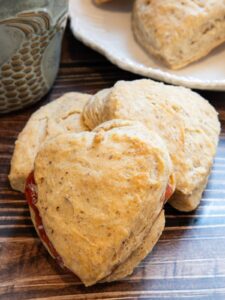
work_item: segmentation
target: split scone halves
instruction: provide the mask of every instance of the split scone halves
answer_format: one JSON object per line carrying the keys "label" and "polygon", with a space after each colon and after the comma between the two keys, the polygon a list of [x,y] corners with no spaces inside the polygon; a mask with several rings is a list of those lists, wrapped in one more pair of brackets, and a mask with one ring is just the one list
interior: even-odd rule
{"label": "split scone halves", "polygon": [[58,99],[42,107],[33,114],[22,131],[19,135],[15,144],[15,148],[11,162],[11,168],[9,178],[12,188],[19,191],[24,192],[25,182],[28,176],[33,169],[34,160],[42,144],[49,139],[65,132],[79,132],[87,130],[86,126],[84,125],[80,116],[84,106],[91,95],[72,92],[64,95]]}
{"label": "split scone halves", "polygon": [[111,281],[122,278],[131,273],[136,265],[149,253],[161,234],[164,227],[165,219],[163,209],[164,201],[174,190],[172,164],[166,146],[158,135],[148,130],[145,126],[138,122],[125,120],[114,120],[102,124],[92,132],[66,133],[51,139],[42,146],[37,155],[34,166],[34,173],[30,175],[27,182],[26,193],[32,214],[32,218],[37,231],[51,255],[73,272],[88,286],[100,281]]}
{"label": "split scone halves", "polygon": [[217,113],[211,105],[199,95],[186,88],[170,86],[149,80],[138,80],[129,82],[121,81],[116,83],[113,88],[101,91],[91,98],[87,103],[83,112],[83,119],[88,128],[92,129],[107,120],[118,119],[126,119],[140,121],[146,125],[149,129],[155,131],[162,137],[168,148],[174,167],[174,171],[176,182],[176,191],[170,200],[171,205],[182,211],[190,211],[195,209],[198,205],[200,201],[202,193],[205,188],[216,150],[220,128]]}
{"label": "split scone halves", "polygon": [[225,4],[224,0],[185,0],[181,1],[177,0],[136,0],[134,5],[133,12],[132,23],[134,34],[140,45],[149,53],[154,55],[163,61],[169,67],[173,69],[178,69],[207,55],[213,49],[225,41]]}

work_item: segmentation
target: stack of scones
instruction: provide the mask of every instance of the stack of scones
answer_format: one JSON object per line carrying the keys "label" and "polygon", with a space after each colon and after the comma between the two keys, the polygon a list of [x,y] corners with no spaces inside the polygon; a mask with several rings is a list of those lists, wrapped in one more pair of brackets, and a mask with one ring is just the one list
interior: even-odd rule
{"label": "stack of scones", "polygon": [[[40,238],[51,255],[61,264],[76,274],[86,286],[101,282],[118,280],[132,273],[134,269],[152,249],[158,240],[165,226],[164,204],[168,201],[173,207],[181,211],[192,211],[198,206],[209,176],[217,146],[220,127],[217,113],[211,105],[199,95],[186,88],[171,86],[144,79],[133,81],[119,81],[113,87],[100,91],[94,95],[75,93],[69,93],[41,108],[33,114],[16,141],[9,178],[13,188],[26,193],[33,223]],[[138,1],[152,4],[157,1]],[[182,58],[182,64],[187,60]]]}

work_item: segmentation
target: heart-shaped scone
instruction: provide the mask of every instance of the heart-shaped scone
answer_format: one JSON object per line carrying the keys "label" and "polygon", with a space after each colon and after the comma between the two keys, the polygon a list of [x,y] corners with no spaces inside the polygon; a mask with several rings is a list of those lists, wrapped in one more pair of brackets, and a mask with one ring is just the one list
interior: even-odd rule
{"label": "heart-shaped scone", "polygon": [[80,116],[84,106],[90,97],[88,94],[76,93],[67,93],[58,99],[42,107],[32,115],[25,127],[19,135],[15,145],[15,147],[11,163],[11,168],[9,176],[11,185],[15,190],[24,191],[25,182],[27,177],[33,168],[34,160],[39,149],[42,144],[49,139],[65,132],[79,132],[88,130],[86,126],[84,125]]}
{"label": "heart-shaped scone", "polygon": [[181,1],[177,0],[135,0],[133,9],[132,24],[134,34],[136,39],[143,48],[150,54],[158,58],[170,68],[175,69],[179,69],[205,56],[209,53],[216,47],[225,42],[225,4],[224,0],[185,0]]}
{"label": "heart-shaped scone", "polygon": [[162,137],[168,148],[174,167],[176,182],[176,192],[170,201],[173,206],[182,211],[190,211],[196,208],[200,202],[201,196],[206,184],[213,161],[216,150],[220,128],[217,114],[213,107],[204,99],[197,94],[186,88],[170,86],[150,80],[138,80],[129,82],[122,81],[117,82],[113,88],[104,90],[91,97],[84,109],[83,114],[84,123],[91,129],[105,121],[115,119],[120,119],[137,120],[143,123],[150,129],[155,131]]}
{"label": "heart-shaped scone", "polygon": [[[78,276],[87,285],[91,285],[99,281],[109,281],[121,278],[132,272],[134,267],[147,255],[158,239],[164,227],[164,218],[163,207],[165,200],[174,191],[174,183],[170,158],[165,145],[158,135],[150,131],[140,123],[131,121],[115,120],[103,124],[91,132],[86,132],[60,135],[46,142],[41,148],[35,160],[34,177],[28,180],[26,192],[31,209],[33,221],[37,231],[50,253]],[[36,190],[37,196],[32,198],[32,190]]]}

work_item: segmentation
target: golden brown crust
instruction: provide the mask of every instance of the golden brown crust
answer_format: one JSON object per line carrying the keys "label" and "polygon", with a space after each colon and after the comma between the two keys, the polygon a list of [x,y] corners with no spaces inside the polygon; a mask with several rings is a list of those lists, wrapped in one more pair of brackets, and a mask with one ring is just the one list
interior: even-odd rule
{"label": "golden brown crust", "polygon": [[155,221],[149,232],[147,234],[143,240],[142,244],[134,251],[131,254],[125,262],[120,265],[107,277],[102,280],[108,282],[109,282],[122,279],[123,278],[131,274],[136,266],[150,253],[155,245],[159,239],[164,229],[165,225],[165,218],[164,211],[162,211]]}
{"label": "golden brown crust", "polygon": [[[142,243],[163,207],[163,196],[172,171],[171,163],[165,146],[159,137],[145,128],[141,123],[128,121],[111,121],[99,127],[93,132],[84,132],[77,134],[64,134],[50,140],[40,150],[35,161],[35,178],[38,189],[38,199],[37,206],[40,212],[47,235],[68,268],[77,274],[86,285],[91,285],[111,274],[114,269],[125,261]],[[133,267],[138,263],[135,259]]]}
{"label": "golden brown crust", "polygon": [[225,41],[225,24],[224,20],[225,4],[223,0],[212,0],[202,1],[190,0],[180,1],[174,0],[170,1],[160,0],[154,0],[150,1],[142,0],[136,0],[133,11],[132,24],[134,34],[137,40],[144,48],[148,53],[152,54],[161,60],[169,67],[173,69],[179,69],[207,55],[213,49]]}
{"label": "golden brown crust", "polygon": [[191,194],[185,194],[177,190],[172,196],[169,200],[169,204],[179,211],[189,212],[194,210],[199,206],[201,198],[208,181],[209,174],[209,172],[207,177],[207,175],[203,178],[201,183],[197,186],[196,187]]}
{"label": "golden brown crust", "polygon": [[32,171],[35,157],[41,145],[47,140],[59,134],[66,132],[78,132],[87,130],[81,119],[80,115],[85,104],[91,95],[86,94],[76,93],[68,93],[58,99],[42,107],[33,114],[22,131],[19,135],[15,144],[15,147],[11,163],[11,168],[9,178],[12,188],[23,192],[24,190],[25,181],[31,171]]}
{"label": "golden brown crust", "polygon": [[178,164],[183,161],[182,153],[184,144],[184,129],[179,116],[175,116],[173,109],[166,103],[166,97],[162,97],[163,93],[160,88],[165,89],[165,87],[161,86],[157,83],[149,80],[139,80],[135,81],[120,81],[115,84],[113,88],[101,91],[89,99],[85,107],[82,116],[85,124],[91,129],[92,129],[103,122],[114,119],[124,119],[140,121],[146,125],[150,130],[154,130],[163,137],[169,150],[170,154],[177,163]]}
{"label": "golden brown crust", "polygon": [[[107,120],[119,118],[124,119],[138,120],[144,123],[147,127],[156,131],[164,140],[168,148],[174,167],[177,191],[183,195],[183,202],[185,211],[187,206],[194,208],[200,200],[200,193],[198,193],[199,198],[197,202],[192,195],[196,189],[207,177],[213,161],[216,150],[220,128],[217,112],[208,102],[199,95],[185,88],[166,85],[149,80],[139,80],[130,82],[121,81],[116,83],[114,87],[105,91],[98,93],[89,100],[83,111],[83,118],[86,125],[92,128]],[[182,211],[182,202],[180,208]]]}

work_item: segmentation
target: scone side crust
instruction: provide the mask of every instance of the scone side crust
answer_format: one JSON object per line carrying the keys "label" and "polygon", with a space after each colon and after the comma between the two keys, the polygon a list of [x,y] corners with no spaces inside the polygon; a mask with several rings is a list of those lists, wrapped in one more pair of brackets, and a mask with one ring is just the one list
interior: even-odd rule
{"label": "scone side crust", "polygon": [[112,272],[112,274],[104,279],[103,278],[103,282],[109,282],[122,279],[123,278],[131,274],[136,266],[150,253],[155,245],[159,239],[164,229],[165,225],[165,216],[164,211],[162,211],[155,221],[149,232],[146,235],[142,243],[136,250],[132,252],[128,259]]}
{"label": "scone side crust", "polygon": [[183,194],[182,192],[176,191],[173,195],[169,200],[169,204],[176,209],[180,211],[186,212],[190,212],[193,211],[199,206],[202,196],[203,193],[207,184],[209,175],[210,175],[210,169],[208,175],[205,176],[202,181],[199,185],[192,193],[193,194]]}

